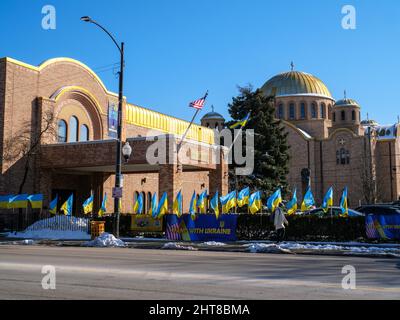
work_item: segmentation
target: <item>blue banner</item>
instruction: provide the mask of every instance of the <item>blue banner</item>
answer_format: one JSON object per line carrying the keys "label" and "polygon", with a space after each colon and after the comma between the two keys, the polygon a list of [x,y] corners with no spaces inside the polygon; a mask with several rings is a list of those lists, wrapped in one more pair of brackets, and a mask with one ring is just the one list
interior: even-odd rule
{"label": "blue banner", "polygon": [[366,234],[369,239],[382,239],[391,240],[400,239],[400,214],[386,215],[375,215],[371,214],[366,216]]}
{"label": "blue banner", "polygon": [[170,240],[197,241],[219,241],[223,242],[232,241],[236,241],[236,237],[237,215],[232,214],[228,215],[220,215],[219,219],[217,220],[215,215],[209,214],[201,214],[197,215],[195,220],[192,220],[191,215],[183,215],[179,217],[170,214],[166,216],[166,238]]}

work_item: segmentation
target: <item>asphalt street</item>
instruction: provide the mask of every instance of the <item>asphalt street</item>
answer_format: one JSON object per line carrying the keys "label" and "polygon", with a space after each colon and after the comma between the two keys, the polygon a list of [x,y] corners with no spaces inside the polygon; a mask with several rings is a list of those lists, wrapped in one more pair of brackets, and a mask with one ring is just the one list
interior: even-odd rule
{"label": "asphalt street", "polygon": [[[95,248],[0,245],[0,299],[188,299],[400,299],[400,260],[396,259],[336,256],[289,255],[283,254],[258,254],[227,252],[183,251],[116,248]],[[44,276],[41,272],[44,265],[54,266],[56,271],[56,290],[44,290],[41,283]],[[344,290],[342,286],[342,268],[347,265],[355,266],[356,274],[356,289]]]}

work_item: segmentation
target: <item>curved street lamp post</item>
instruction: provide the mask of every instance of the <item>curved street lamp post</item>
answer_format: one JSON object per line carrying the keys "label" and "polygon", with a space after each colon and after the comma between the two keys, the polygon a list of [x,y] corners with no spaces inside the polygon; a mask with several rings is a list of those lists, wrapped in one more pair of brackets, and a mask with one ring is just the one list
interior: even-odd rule
{"label": "curved street lamp post", "polygon": [[[112,40],[118,49],[120,53],[120,66],[119,79],[118,114],[117,141],[116,158],[115,181],[115,188],[118,189],[122,187],[121,182],[122,182],[121,163],[121,144],[122,122],[123,91],[124,67],[124,41],[119,45],[114,36],[102,26],[88,16],[83,16],[85,17],[81,17],[81,21],[88,22],[93,24],[97,26],[105,32]],[[114,198],[114,210],[115,216],[114,231],[114,235],[119,238],[120,213],[119,198]],[[126,157],[125,153],[124,155],[125,159]]]}

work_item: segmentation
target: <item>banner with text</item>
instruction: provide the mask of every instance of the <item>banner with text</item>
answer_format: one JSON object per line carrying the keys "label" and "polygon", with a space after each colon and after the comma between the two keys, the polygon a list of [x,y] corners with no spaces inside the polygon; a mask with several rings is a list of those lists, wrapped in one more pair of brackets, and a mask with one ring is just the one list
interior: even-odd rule
{"label": "banner with text", "polygon": [[209,214],[199,214],[194,221],[189,214],[178,217],[175,215],[166,215],[166,238],[170,240],[197,241],[220,241],[224,242],[229,241],[236,241],[236,237],[237,215],[220,215],[219,219],[217,220],[215,215]]}
{"label": "banner with text", "polygon": [[368,238],[373,239],[384,239],[391,240],[400,239],[400,214],[386,215],[375,215],[371,214],[366,216],[366,233]]}

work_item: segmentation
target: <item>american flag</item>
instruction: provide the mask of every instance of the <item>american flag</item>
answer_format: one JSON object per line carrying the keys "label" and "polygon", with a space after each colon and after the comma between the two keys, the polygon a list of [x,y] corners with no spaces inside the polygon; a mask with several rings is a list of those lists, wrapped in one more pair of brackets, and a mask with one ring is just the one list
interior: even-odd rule
{"label": "american flag", "polygon": [[166,238],[170,240],[182,240],[181,234],[178,222],[175,222],[171,224],[169,223],[167,223],[166,230]]}
{"label": "american flag", "polygon": [[205,102],[208,95],[208,91],[207,91],[203,98],[201,98],[192,102],[190,102],[189,106],[200,110],[204,107]]}

